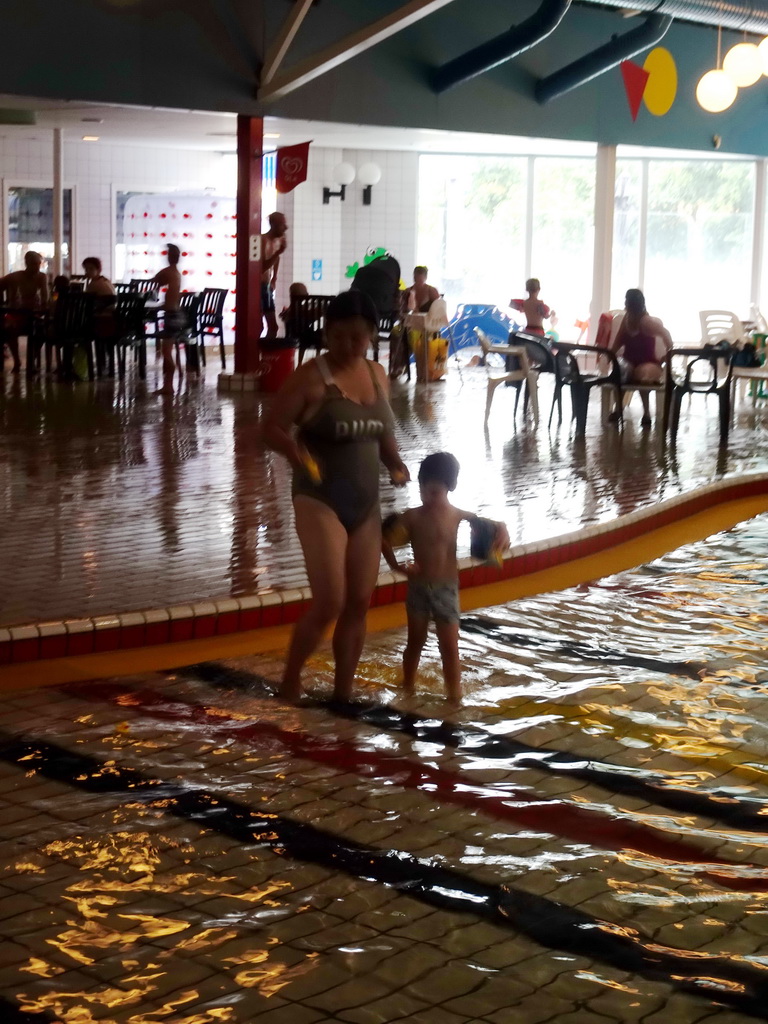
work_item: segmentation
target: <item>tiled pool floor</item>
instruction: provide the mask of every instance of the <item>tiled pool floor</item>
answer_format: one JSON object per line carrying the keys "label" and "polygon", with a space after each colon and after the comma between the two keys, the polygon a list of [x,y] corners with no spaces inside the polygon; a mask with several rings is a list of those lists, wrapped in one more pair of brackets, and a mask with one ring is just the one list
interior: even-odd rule
{"label": "tiled pool floor", "polygon": [[328,655],[322,651],[309,666],[309,696],[300,707],[285,707],[270,692],[280,670],[280,654],[198,665],[163,674],[6,694],[0,712],[0,979],[0,1019],[16,1024],[252,1024],[423,1022],[427,1024],[620,1024],[737,1024],[768,1019],[768,770],[765,765],[768,678],[765,550],[768,516],[601,583],[465,615],[461,643],[466,689],[465,706],[449,713],[441,696],[436,649],[429,647],[417,698],[407,703],[396,691],[403,631],[368,637],[355,704],[331,704]]}

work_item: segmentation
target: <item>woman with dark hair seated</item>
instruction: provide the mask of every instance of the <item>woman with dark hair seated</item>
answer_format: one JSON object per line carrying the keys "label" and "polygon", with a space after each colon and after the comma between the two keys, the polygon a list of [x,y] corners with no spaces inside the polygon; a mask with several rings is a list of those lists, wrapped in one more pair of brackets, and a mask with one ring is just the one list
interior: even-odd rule
{"label": "woman with dark hair seated", "polygon": [[[610,348],[617,356],[621,355],[628,368],[627,383],[642,385],[659,384],[664,376],[662,366],[665,356],[659,357],[657,353],[657,341],[661,342],[667,352],[672,348],[672,337],[660,319],[650,316],[646,308],[645,298],[641,290],[633,288],[627,291],[625,297],[625,312],[620,328]],[[649,393],[643,389],[640,393],[644,413],[641,421],[642,427],[651,427]],[[620,418],[620,410],[616,409],[609,418],[613,423]]]}

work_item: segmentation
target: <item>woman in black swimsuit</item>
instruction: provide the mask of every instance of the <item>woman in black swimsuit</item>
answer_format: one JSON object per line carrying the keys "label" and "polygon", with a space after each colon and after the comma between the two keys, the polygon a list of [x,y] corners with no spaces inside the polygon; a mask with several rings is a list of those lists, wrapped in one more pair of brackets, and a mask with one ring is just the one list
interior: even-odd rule
{"label": "woman in black swimsuit", "polygon": [[348,701],[365,636],[365,619],[378,574],[381,549],[379,498],[379,461],[384,463],[394,484],[403,486],[410,477],[398,453],[388,399],[388,380],[381,366],[365,358],[377,331],[377,316],[372,301],[361,292],[349,291],[337,296],[327,307],[325,330],[329,352],[300,366],[274,398],[263,432],[267,445],[287,458],[294,470],[293,487],[296,528],[303,551],[312,594],[311,608],[294,628],[280,694],[293,701],[301,694],[300,672],[334,619],[335,698]]}

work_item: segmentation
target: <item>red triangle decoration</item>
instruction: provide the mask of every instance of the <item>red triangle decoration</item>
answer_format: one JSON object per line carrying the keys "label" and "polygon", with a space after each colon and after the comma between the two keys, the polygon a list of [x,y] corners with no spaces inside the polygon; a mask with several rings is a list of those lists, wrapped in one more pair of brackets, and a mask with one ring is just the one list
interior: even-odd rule
{"label": "red triangle decoration", "polygon": [[645,88],[650,74],[644,68],[631,61],[623,61],[620,66],[632,118],[633,122],[636,121]]}

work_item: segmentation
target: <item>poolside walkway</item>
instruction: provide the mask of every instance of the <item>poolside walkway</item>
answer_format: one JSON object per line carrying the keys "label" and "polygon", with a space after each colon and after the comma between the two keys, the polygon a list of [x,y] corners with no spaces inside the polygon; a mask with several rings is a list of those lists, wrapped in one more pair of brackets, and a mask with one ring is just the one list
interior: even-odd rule
{"label": "poolside walkway", "polygon": [[[153,393],[154,381],[63,386],[44,379],[30,383],[6,375],[0,393],[0,491],[5,556],[0,564],[0,626],[109,615],[296,588],[306,583],[292,524],[289,475],[284,461],[266,451],[259,437],[260,415],[267,399],[252,394],[218,395],[211,372],[205,382],[186,381],[180,394],[164,400]],[[507,521],[513,544],[544,540],[625,514],[730,474],[768,467],[768,416],[745,403],[739,409],[727,452],[718,452],[716,411],[701,399],[684,412],[676,454],[662,446],[657,430],[642,431],[634,404],[623,434],[601,425],[595,400],[585,441],[574,440],[568,420],[548,431],[549,392],[543,384],[541,424],[512,420],[513,390],[498,394],[487,432],[483,427],[485,370],[453,367],[444,382],[426,386],[395,384],[393,398],[401,447],[414,476],[423,455],[442,448],[455,452],[462,466],[456,503]],[[384,509],[418,499],[415,483],[405,494],[383,488]]]}

